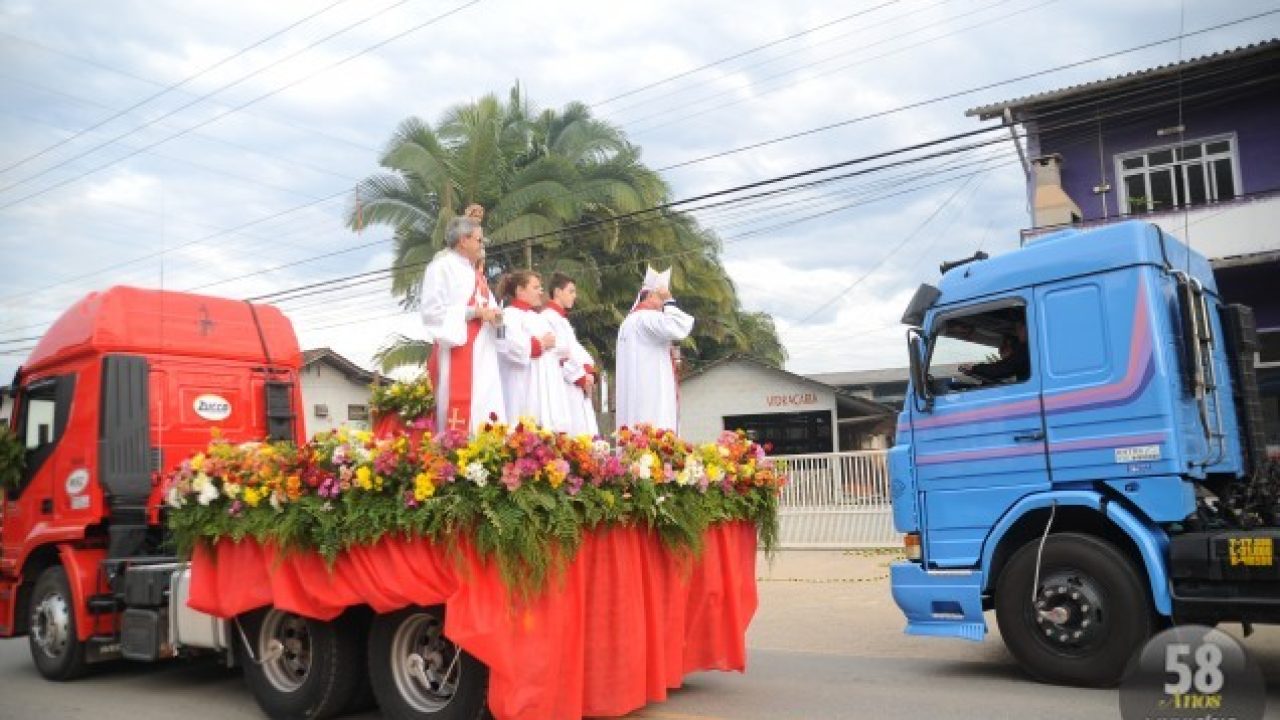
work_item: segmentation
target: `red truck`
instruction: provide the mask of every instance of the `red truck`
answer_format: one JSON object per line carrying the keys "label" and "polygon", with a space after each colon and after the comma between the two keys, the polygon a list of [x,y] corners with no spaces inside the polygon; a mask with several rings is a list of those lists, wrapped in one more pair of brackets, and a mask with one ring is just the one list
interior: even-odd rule
{"label": "red truck", "polygon": [[[190,294],[118,287],[88,295],[65,312],[45,333],[7,391],[15,398],[10,426],[26,450],[21,484],[5,489],[0,512],[0,637],[28,636],[32,658],[40,673],[50,680],[72,680],[96,663],[117,658],[151,661],[196,654],[221,654],[229,665],[237,663],[236,625],[188,608],[190,569],[174,555],[166,536],[158,478],[207,446],[214,428],[230,441],[303,439],[299,374],[301,353],[290,322],[274,307]],[[334,697],[334,687],[320,688],[328,700],[317,705],[310,687],[319,681],[309,662],[323,653],[325,626],[271,609],[265,622],[239,623],[242,628],[279,635],[252,644],[269,650],[247,666],[258,701],[277,702],[268,712],[279,717],[319,717],[349,707],[348,699]]]}

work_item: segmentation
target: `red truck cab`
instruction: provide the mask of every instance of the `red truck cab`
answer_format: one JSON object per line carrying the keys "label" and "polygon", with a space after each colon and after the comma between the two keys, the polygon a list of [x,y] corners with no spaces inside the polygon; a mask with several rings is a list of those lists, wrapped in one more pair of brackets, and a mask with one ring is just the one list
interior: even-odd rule
{"label": "red truck cab", "polygon": [[[85,664],[130,653],[121,633],[165,638],[160,600],[168,596],[167,584],[123,583],[129,569],[162,568],[175,560],[166,543],[157,477],[207,445],[215,429],[230,441],[303,439],[299,378],[301,354],[290,322],[274,307],[186,293],[116,287],[87,295],[65,312],[46,332],[14,379],[11,426],[27,449],[21,486],[6,490],[0,504],[0,637],[29,634],[37,666],[45,676],[60,680],[78,674]],[[134,601],[143,608],[129,617]]]}

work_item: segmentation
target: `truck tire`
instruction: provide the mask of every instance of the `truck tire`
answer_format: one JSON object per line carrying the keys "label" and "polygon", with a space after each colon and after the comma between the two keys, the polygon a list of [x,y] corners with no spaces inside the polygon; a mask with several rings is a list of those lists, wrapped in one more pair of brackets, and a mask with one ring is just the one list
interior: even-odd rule
{"label": "truck tire", "polygon": [[73,597],[65,569],[59,564],[44,570],[37,579],[31,595],[29,645],[33,661],[41,675],[50,680],[65,681],[79,677],[86,673],[85,644],[78,639]]}
{"label": "truck tire", "polygon": [[383,715],[392,720],[478,720],[488,717],[486,702],[488,671],[484,665],[443,636],[444,614],[442,607],[409,607],[374,619],[369,632],[369,673],[374,692]]}
{"label": "truck tire", "polygon": [[998,624],[1006,646],[1022,667],[1037,679],[1050,683],[1095,687],[1114,687],[1122,678],[1128,664],[1154,631],[1154,618],[1145,583],[1129,558],[1108,542],[1096,537],[1074,533],[1051,534],[1044,544],[1034,602],[1032,596],[1040,539],[1027,543],[1014,554],[997,580],[995,602]]}
{"label": "truck tire", "polygon": [[363,670],[359,628],[345,616],[325,622],[271,608],[244,614],[238,620],[250,647],[240,638],[236,643],[247,684],[261,709],[273,720],[320,720],[333,717],[347,709],[356,693]]}

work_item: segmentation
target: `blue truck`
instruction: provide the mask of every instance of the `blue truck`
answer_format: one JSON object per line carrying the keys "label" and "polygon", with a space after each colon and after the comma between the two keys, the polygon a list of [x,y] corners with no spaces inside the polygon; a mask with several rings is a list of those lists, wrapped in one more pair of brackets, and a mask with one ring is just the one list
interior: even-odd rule
{"label": "blue truck", "polygon": [[1223,303],[1207,259],[1150,223],[1128,221],[1088,231],[1068,230],[1048,235],[1006,255],[945,263],[939,284],[920,286],[905,313],[911,378],[889,460],[895,525],[904,535],[908,558],[891,566],[892,592],[912,634],[982,640],[988,630],[983,612],[994,609],[1001,636],[1015,659],[1033,676],[1049,682],[1089,686],[1114,686],[1150,635],[1174,623],[1280,623],[1280,574],[1274,552],[1279,536],[1280,482],[1267,460],[1254,363],[1257,339],[1250,308]]}

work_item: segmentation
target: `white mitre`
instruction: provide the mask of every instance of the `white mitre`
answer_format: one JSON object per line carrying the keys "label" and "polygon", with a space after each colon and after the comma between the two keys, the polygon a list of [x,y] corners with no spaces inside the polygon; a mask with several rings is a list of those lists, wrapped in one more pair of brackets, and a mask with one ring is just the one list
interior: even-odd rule
{"label": "white mitre", "polygon": [[641,298],[645,293],[655,291],[659,289],[670,289],[670,280],[672,268],[660,272],[656,270],[651,266],[647,266],[645,276],[640,289],[633,304],[633,311],[639,303]]}

